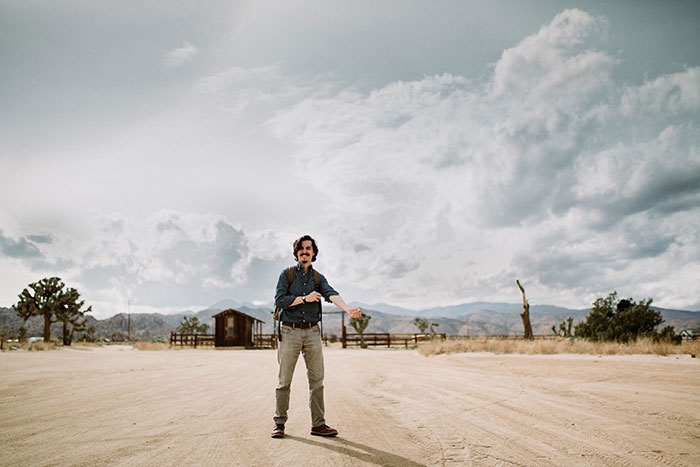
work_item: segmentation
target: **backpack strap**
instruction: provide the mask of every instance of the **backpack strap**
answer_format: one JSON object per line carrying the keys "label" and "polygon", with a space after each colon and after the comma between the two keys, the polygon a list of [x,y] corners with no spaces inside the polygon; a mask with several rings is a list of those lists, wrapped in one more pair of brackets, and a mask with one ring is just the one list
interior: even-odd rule
{"label": "backpack strap", "polygon": [[[314,290],[320,293],[320,284],[321,280],[320,273],[314,269],[312,269],[312,273],[314,282]],[[321,338],[323,341],[323,332],[322,321],[323,311],[322,302],[323,301],[319,300],[319,323]]]}
{"label": "backpack strap", "polygon": [[314,282],[315,290],[316,291],[320,293],[320,284],[321,280],[320,273],[314,269],[312,269],[312,273]]}
{"label": "backpack strap", "polygon": [[[275,307],[273,315],[273,318],[276,323],[277,332],[278,340],[280,341],[282,340],[281,327],[281,317],[282,309]],[[293,266],[288,268],[287,273],[288,287],[291,286],[295,279],[296,275],[296,268],[297,267]]]}

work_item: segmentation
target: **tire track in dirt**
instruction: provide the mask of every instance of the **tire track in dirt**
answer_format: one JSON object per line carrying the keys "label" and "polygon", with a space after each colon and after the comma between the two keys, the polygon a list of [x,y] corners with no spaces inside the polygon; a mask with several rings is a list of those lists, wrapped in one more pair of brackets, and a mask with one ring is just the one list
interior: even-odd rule
{"label": "tire track in dirt", "polygon": [[[415,397],[397,397],[396,388],[389,383],[375,387],[377,397],[391,403],[405,406],[406,412],[413,415],[412,426],[430,426],[433,439],[450,440],[442,443],[442,451],[456,448],[463,440],[449,438],[450,430],[437,429],[433,421],[441,420],[442,424],[450,427],[469,426],[481,441],[454,458],[461,462],[471,460],[479,462],[516,462],[517,457],[529,454],[536,463],[543,464],[542,452],[554,453],[549,460],[555,464],[572,461],[572,456],[578,456],[581,465],[593,465],[601,462],[607,465],[688,465],[685,460],[664,456],[657,452],[650,455],[648,450],[640,449],[638,435],[654,439],[654,430],[638,430],[650,418],[642,413],[639,425],[621,421],[630,416],[630,407],[599,398],[594,415],[590,416],[587,408],[591,401],[591,397],[568,397],[565,402],[556,396],[563,390],[547,391],[535,380],[528,383],[527,392],[513,393],[511,387],[519,387],[517,377],[512,382],[500,372],[489,377],[488,393],[474,393],[476,385],[463,384],[465,380],[485,378],[485,373],[464,368],[457,375],[451,374],[448,365],[438,372],[440,376],[432,375],[426,380],[421,380],[421,373],[412,372],[410,368],[402,368],[401,372],[411,383]],[[607,425],[612,429],[619,426],[636,428],[638,434],[627,434],[624,438],[605,429],[599,429],[599,425]],[[591,421],[584,427],[566,424],[568,419],[580,421],[583,415]],[[454,404],[440,404],[441,400],[464,400],[459,410],[455,411]],[[501,453],[513,451],[516,457],[506,455],[492,456],[494,444]],[[667,436],[659,438],[659,442],[674,442]],[[441,405],[450,406],[450,410],[441,410]],[[509,440],[509,446],[504,446],[503,439]],[[445,456],[445,464],[451,460]],[[532,426],[538,429],[533,434]],[[525,438],[526,443],[517,442]],[[638,414],[632,409],[632,415]],[[532,450],[533,445],[539,449]],[[572,398],[576,405],[572,406]]]}
{"label": "tire track in dirt", "polygon": [[550,357],[479,355],[473,354],[425,357],[414,351],[367,349],[326,349],[326,419],[341,432],[337,439],[311,437],[304,365],[300,360],[292,387],[288,437],[281,440],[270,439],[277,368],[275,351],[220,351],[208,349],[147,352],[106,348],[80,352],[58,351],[35,354],[1,354],[0,407],[0,440],[6,465],[138,465],[161,466],[186,464],[222,466],[314,465],[319,463],[342,466],[419,465],[700,465],[700,366],[698,362],[648,358]]}

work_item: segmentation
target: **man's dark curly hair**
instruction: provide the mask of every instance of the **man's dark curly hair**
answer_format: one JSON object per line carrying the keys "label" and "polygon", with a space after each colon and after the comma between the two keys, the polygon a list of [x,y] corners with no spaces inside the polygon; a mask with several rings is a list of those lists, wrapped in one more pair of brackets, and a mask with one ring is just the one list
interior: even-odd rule
{"label": "man's dark curly hair", "polygon": [[312,262],[314,262],[318,255],[319,251],[315,241],[312,237],[308,235],[304,235],[296,240],[293,245],[293,252],[294,258],[298,261],[297,253],[302,247],[302,242],[307,240],[311,241],[314,254],[312,258]]}

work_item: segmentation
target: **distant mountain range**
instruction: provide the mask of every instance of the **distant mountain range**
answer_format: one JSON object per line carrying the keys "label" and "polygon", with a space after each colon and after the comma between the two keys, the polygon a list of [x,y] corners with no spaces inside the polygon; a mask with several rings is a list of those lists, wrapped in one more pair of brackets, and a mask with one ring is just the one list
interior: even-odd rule
{"label": "distant mountain range", "polygon": [[[452,335],[522,335],[521,304],[477,302],[465,304],[420,310],[411,310],[387,304],[369,304],[353,303],[372,318],[366,332],[416,333],[418,329],[413,323],[414,318],[421,317],[436,325],[436,332]],[[200,322],[208,324],[212,333],[214,326],[214,315],[228,308],[233,308],[263,321],[263,333],[272,333],[271,306],[261,306],[229,300],[222,300],[207,308],[196,312],[189,310],[174,314],[131,314],[131,340],[151,340],[159,337],[168,338],[171,331],[176,330],[185,316],[196,316]],[[569,316],[573,317],[575,324],[585,319],[590,309],[571,309],[548,305],[530,305],[530,316],[534,335],[551,335],[553,325],[557,326]],[[102,339],[123,340],[127,337],[128,319],[126,314],[121,313],[109,318],[100,320],[88,315],[88,326],[95,326],[95,337]],[[5,336],[16,336],[21,326],[25,327],[28,336],[41,336],[43,332],[43,319],[35,317],[24,323],[11,308],[0,308],[0,325],[5,325]],[[660,311],[664,319],[662,326],[673,325],[677,332],[684,328],[700,328],[700,312],[654,308]],[[341,335],[341,314],[324,314],[323,325],[325,335]],[[52,336],[58,338],[63,330],[61,324],[53,324]],[[324,312],[340,311],[332,305],[324,307]],[[349,332],[354,332],[346,315],[345,322]]]}

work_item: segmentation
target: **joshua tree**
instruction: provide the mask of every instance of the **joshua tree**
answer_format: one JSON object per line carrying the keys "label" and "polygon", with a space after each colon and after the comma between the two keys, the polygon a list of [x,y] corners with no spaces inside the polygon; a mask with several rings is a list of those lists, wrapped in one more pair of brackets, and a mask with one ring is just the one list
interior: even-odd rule
{"label": "joshua tree", "polygon": [[419,329],[420,333],[425,333],[426,329],[429,327],[429,323],[427,319],[417,317],[413,320],[412,324],[414,324]]}
{"label": "joshua tree", "polygon": [[567,325],[566,328],[566,337],[571,337],[572,335],[571,331],[572,329],[573,317],[569,316],[566,320]]}
{"label": "joshua tree", "polygon": [[363,312],[359,318],[350,318],[350,324],[356,331],[360,336],[361,348],[365,348],[367,347],[364,341],[363,333],[368,326],[371,317]]}
{"label": "joshua tree", "polygon": [[178,329],[181,334],[203,334],[207,332],[209,325],[205,323],[200,323],[197,317],[190,318],[185,316]]}
{"label": "joshua tree", "polygon": [[[84,316],[86,312],[92,311],[90,306],[84,311],[80,309],[84,306],[84,301],[79,301],[80,295],[77,290],[73,288],[69,288],[66,292],[63,301],[61,310],[57,315],[57,320],[63,323],[63,345],[71,345],[73,336],[76,331],[84,331],[87,326],[87,320]],[[72,324],[69,332],[68,328],[68,324]]]}
{"label": "joshua tree", "polygon": [[573,321],[573,317],[567,317],[567,319],[559,324],[558,331],[556,325],[552,325],[552,331],[555,335],[565,337],[572,337],[571,330]]}
{"label": "joshua tree", "polygon": [[[92,310],[91,306],[83,310],[84,301],[79,301],[80,295],[76,289],[72,288],[64,290],[65,285],[59,277],[43,278],[38,282],[29,284],[30,291],[26,287],[19,295],[19,302],[13,306],[18,316],[26,321],[33,316],[44,316],[44,342],[50,341],[50,327],[53,322],[63,322],[63,339],[64,345],[70,345],[73,333],[84,328],[86,320],[84,315]],[[69,335],[68,330],[69,323],[72,327]]]}

